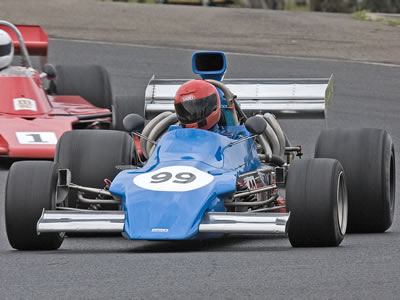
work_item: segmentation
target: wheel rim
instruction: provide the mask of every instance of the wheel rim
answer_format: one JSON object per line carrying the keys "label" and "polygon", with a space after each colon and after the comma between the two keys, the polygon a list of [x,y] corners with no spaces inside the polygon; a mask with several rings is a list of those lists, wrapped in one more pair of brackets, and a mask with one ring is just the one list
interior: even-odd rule
{"label": "wheel rim", "polygon": [[342,172],[341,171],[338,178],[337,191],[337,204],[338,222],[339,228],[342,235],[344,235],[346,231],[347,225],[348,211],[348,207],[347,190],[344,177]]}
{"label": "wheel rim", "polygon": [[390,188],[390,205],[391,213],[395,212],[394,211],[395,205],[395,164],[394,155],[394,151],[392,148],[392,151],[390,161],[390,175],[389,173],[390,179],[389,178]]}

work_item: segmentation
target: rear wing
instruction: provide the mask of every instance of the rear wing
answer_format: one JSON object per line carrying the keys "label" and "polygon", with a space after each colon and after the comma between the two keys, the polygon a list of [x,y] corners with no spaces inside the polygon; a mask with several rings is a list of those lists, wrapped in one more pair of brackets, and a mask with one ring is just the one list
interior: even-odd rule
{"label": "rear wing", "polygon": [[[307,79],[227,79],[222,81],[237,97],[237,99],[243,111],[248,115],[268,112],[273,114],[278,118],[301,119],[321,119],[325,118],[326,106],[333,100],[333,84],[334,78],[333,75],[329,78]],[[145,109],[147,118],[151,118],[160,113],[166,111],[174,112],[174,99],[176,91],[182,84],[189,80],[175,79],[157,79],[153,76],[150,80],[146,88],[145,95]]]}
{"label": "rear wing", "polygon": [[34,55],[41,56],[41,64],[42,70],[44,65],[47,61],[48,39],[47,35],[40,26],[30,25],[18,25],[16,26],[11,23],[6,21],[0,20],[0,29],[6,31],[10,36],[13,42],[14,48],[14,53],[18,55],[19,54],[23,57],[22,65],[26,67],[32,67],[32,63],[29,55]]}
{"label": "rear wing", "polygon": [[[16,27],[21,34],[26,47],[30,55],[37,56],[47,56],[48,46],[48,37],[44,30],[40,26],[30,25],[16,25]],[[0,23],[0,28],[8,33],[13,41],[15,52],[16,55],[21,54],[21,48],[19,40],[17,35],[13,28]]]}

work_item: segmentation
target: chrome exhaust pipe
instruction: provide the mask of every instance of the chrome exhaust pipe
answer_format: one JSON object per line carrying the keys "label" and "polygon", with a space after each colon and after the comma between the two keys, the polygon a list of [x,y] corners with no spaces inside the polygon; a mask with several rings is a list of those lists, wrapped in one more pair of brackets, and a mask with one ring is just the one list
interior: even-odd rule
{"label": "chrome exhaust pipe", "polygon": [[37,230],[38,234],[46,232],[122,232],[124,228],[125,218],[125,211],[55,211],[49,211],[43,210],[42,214],[37,224]]}
{"label": "chrome exhaust pipe", "polygon": [[231,213],[209,212],[206,213],[202,222],[199,227],[199,232],[216,233],[254,234],[287,234],[287,224],[290,214],[288,213]]}

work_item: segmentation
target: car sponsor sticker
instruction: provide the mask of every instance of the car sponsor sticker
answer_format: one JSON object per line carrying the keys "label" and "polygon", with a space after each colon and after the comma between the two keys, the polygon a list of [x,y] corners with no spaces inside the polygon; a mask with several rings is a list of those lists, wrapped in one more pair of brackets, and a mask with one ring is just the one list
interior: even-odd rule
{"label": "car sponsor sticker", "polygon": [[136,176],[133,180],[133,183],[142,188],[155,191],[184,192],[198,189],[207,185],[213,181],[214,177],[207,173],[193,167],[187,166],[169,166]]}
{"label": "car sponsor sticker", "polygon": [[54,132],[16,132],[16,136],[20,144],[38,144],[38,145],[42,144],[46,144],[53,145],[57,144],[57,138]]}
{"label": "car sponsor sticker", "polygon": [[19,110],[26,110],[37,111],[36,101],[26,98],[14,98],[13,100],[14,104],[14,108],[16,111]]}
{"label": "car sponsor sticker", "polygon": [[192,94],[188,94],[190,95],[186,95],[182,96],[182,101],[187,101],[194,100],[197,98]]}
{"label": "car sponsor sticker", "polygon": [[161,232],[165,233],[168,232],[168,229],[162,228],[152,228],[152,232]]}

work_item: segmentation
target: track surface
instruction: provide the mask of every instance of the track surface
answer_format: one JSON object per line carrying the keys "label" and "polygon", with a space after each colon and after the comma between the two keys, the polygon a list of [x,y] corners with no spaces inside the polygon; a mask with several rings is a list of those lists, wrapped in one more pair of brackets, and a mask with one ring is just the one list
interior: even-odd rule
{"label": "track surface", "polygon": [[[395,223],[386,234],[366,234],[348,235],[339,248],[292,249],[287,238],[256,236],[249,237],[233,236],[214,241],[194,242],[164,242],[128,241],[121,238],[67,238],[59,251],[51,252],[23,252],[13,251],[8,244],[5,234],[3,208],[0,214],[0,298],[41,298],[99,298],[104,299],[121,297],[132,298],[201,299],[216,298],[238,299],[243,298],[259,299],[272,298],[367,298],[396,299],[400,293],[400,216],[397,207]],[[335,100],[329,111],[328,123],[330,127],[378,127],[386,129],[393,137],[398,159],[400,146],[400,108],[398,104],[400,92],[400,68],[319,60],[289,59],[258,56],[228,55],[228,72],[226,78],[241,77],[328,77],[331,73],[335,74]],[[57,40],[53,40],[51,46],[50,61],[54,63],[101,63],[110,71],[115,94],[140,93],[152,73],[165,78],[192,78],[190,63],[192,51],[126,46],[115,46]],[[292,141],[304,145],[306,156],[311,157],[318,133],[326,124],[322,121],[286,121],[283,125]],[[0,180],[0,207],[4,207],[4,193],[7,167],[1,159]]]}
{"label": "track surface", "polygon": [[96,40],[154,46],[163,46],[231,51],[243,53],[271,54],[287,56],[324,57],[400,64],[400,34],[399,27],[386,25],[380,22],[366,22],[353,19],[350,14],[342,14],[268,10],[262,9],[238,9],[222,7],[202,7],[190,5],[150,5],[139,3],[129,3],[93,0],[43,0],[27,1],[1,0],[0,18],[18,24],[40,24],[51,37],[72,38],[87,40]]}

